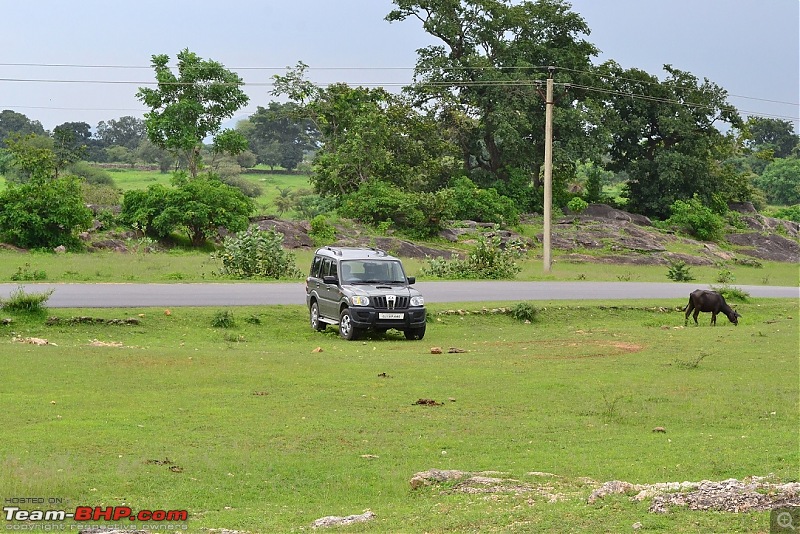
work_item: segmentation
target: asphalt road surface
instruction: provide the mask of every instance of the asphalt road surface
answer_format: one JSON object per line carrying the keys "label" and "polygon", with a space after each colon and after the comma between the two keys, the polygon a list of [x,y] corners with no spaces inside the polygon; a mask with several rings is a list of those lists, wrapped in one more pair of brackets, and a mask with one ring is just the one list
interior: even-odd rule
{"label": "asphalt road surface", "polygon": [[[55,308],[162,307],[199,306],[291,305],[305,303],[304,282],[294,283],[213,283],[185,284],[0,284],[0,299],[6,299],[21,286],[26,293],[39,293],[54,290],[46,305]],[[676,299],[676,305],[686,304],[690,291],[700,288],[709,289],[708,285],[679,283],[595,282],[448,281],[444,282],[421,282],[414,285],[425,296],[426,304],[452,302],[482,302],[617,299]],[[753,297],[800,298],[800,288],[792,287],[736,285]]]}

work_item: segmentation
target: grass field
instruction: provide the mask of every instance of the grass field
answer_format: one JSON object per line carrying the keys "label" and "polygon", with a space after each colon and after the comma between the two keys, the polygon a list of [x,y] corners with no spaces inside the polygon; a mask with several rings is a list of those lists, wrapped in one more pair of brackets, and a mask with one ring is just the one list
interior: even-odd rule
{"label": "grass field", "polygon": [[[218,275],[221,264],[211,258],[210,252],[175,249],[168,252],[119,254],[112,252],[55,254],[31,252],[22,253],[8,250],[0,250],[0,283],[19,281],[73,282],[127,282],[136,283],[159,282],[211,282],[222,280]],[[553,256],[554,262],[550,273],[544,273],[539,249],[535,250],[519,263],[522,269],[515,279],[534,281],[575,281],[579,280],[600,281],[668,282],[666,266],[639,266],[560,262],[558,251]],[[798,286],[799,272],[796,264],[764,261],[761,268],[736,264],[728,267],[733,277],[732,284]],[[719,274],[722,268],[716,266],[690,267],[691,273],[699,285],[720,285]],[[421,281],[427,278],[420,273],[427,263],[420,259],[404,259],[404,266],[409,275],[417,276]],[[304,273],[308,271],[313,254],[312,250],[294,250],[296,266]],[[135,251],[137,243],[133,242],[128,246]]]}
{"label": "grass field", "polygon": [[[317,517],[375,512],[375,520],[336,532],[626,532],[638,521],[647,532],[767,532],[768,513],[699,512],[676,508],[668,514],[650,514],[647,504],[619,494],[588,505],[590,491],[609,479],[640,483],[720,480],[773,473],[781,481],[798,481],[798,308],[795,300],[753,299],[738,306],[747,320],[740,324],[683,328],[683,315],[668,308],[671,302],[536,303],[539,319],[527,325],[505,315],[447,315],[435,306],[425,340],[411,343],[398,334],[352,342],[341,341],[333,326],[324,333],[312,333],[303,307],[212,309],[201,308],[118,310],[50,310],[56,317],[139,318],[141,325],[86,324],[45,326],[43,317],[0,313],[14,322],[0,327],[0,406],[0,496],[64,498],[67,506],[106,506],[189,511],[188,532],[219,527],[257,533],[307,531]],[[536,493],[463,494],[450,485],[410,489],[410,477],[429,468],[503,472],[498,476],[546,486],[556,499]],[[49,340],[44,347],[12,340],[35,337]],[[223,316],[236,322],[230,329],[211,326]],[[551,472],[559,477],[546,480],[530,472]],[[418,399],[433,399],[443,405],[416,405]],[[446,354],[431,354],[431,346],[443,347]],[[451,346],[467,352],[446,353]]]}
{"label": "grass field", "polygon": [[[273,202],[279,195],[281,190],[296,190],[310,187],[307,175],[267,174],[241,174],[241,178],[257,185],[261,188],[262,194],[255,198],[258,213],[262,215],[279,215]],[[145,189],[151,185],[158,183],[168,186],[171,182],[171,174],[154,171],[131,169],[114,169],[108,171],[118,188],[123,191]],[[292,216],[289,212],[286,216]]]}

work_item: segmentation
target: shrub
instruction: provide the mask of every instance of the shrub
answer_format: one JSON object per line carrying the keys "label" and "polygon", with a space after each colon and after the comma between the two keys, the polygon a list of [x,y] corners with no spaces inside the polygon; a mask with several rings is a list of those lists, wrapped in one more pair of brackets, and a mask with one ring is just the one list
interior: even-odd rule
{"label": "shrub", "polygon": [[441,190],[435,193],[404,191],[391,184],[378,180],[372,180],[361,185],[357,191],[343,196],[339,210],[341,215],[375,226],[389,219],[395,227],[418,237],[426,237],[434,234],[442,228],[445,220],[451,216],[450,190]]}
{"label": "shrub", "polygon": [[115,187],[106,185],[100,185],[83,182],[81,185],[81,197],[86,204],[101,206],[115,206],[119,205],[121,196],[120,190]]}
{"label": "shrub", "polygon": [[574,197],[568,202],[567,206],[569,210],[575,213],[581,213],[587,209],[588,203],[579,197]]}
{"label": "shrub", "polygon": [[51,249],[62,245],[70,249],[78,249],[82,246],[77,234],[88,229],[92,221],[92,212],[83,203],[79,178],[66,176],[55,179],[33,180],[21,185],[11,185],[4,191],[0,192],[0,238],[7,242],[23,248],[46,248]]}
{"label": "shrub", "polygon": [[11,312],[17,312],[33,314],[39,314],[44,312],[46,308],[45,303],[53,293],[52,289],[43,293],[26,293],[22,287],[19,287],[11,293],[8,300],[4,300],[0,299],[0,307],[5,310]]}
{"label": "shrub", "polygon": [[10,279],[13,281],[39,281],[48,279],[45,271],[41,270],[30,270],[30,263],[25,263],[24,267],[18,267],[17,272],[11,275]]}
{"label": "shrub", "polygon": [[680,260],[675,262],[671,262],[668,270],[667,277],[672,280],[678,282],[687,281],[691,281],[695,279],[691,274],[689,268],[684,261]]}
{"label": "shrub", "polygon": [[260,184],[247,179],[242,176],[237,174],[238,175],[228,175],[220,178],[222,182],[241,191],[246,196],[250,198],[257,198],[263,194],[263,190]]}
{"label": "shrub", "polygon": [[668,224],[674,225],[691,235],[705,241],[716,241],[722,238],[724,226],[724,222],[721,216],[715,213],[709,208],[703,205],[696,194],[693,198],[688,201],[676,200],[671,207],[671,215],[667,221]]}
{"label": "shrub", "polygon": [[248,217],[253,210],[253,201],[237,189],[221,182],[212,175],[205,175],[189,180],[176,176],[176,186],[171,188],[158,184],[150,185],[146,191],[127,191],[124,196],[119,221],[134,228],[143,230],[148,236],[160,239],[167,237],[175,230],[180,229],[184,230],[194,246],[201,246],[222,227],[234,232],[244,230],[249,222]]}
{"label": "shrub", "polygon": [[111,174],[101,167],[94,166],[84,161],[78,161],[69,165],[67,172],[81,178],[88,184],[108,186],[113,188],[117,187]]}
{"label": "shrub", "polygon": [[736,287],[725,284],[723,286],[717,287],[712,286],[712,289],[722,295],[726,300],[745,302],[748,301],[750,296],[747,292]]}
{"label": "shrub", "polygon": [[454,254],[449,261],[440,257],[427,259],[428,265],[422,268],[422,274],[439,278],[462,279],[512,279],[521,270],[516,261],[520,253],[514,249],[501,248],[499,237],[487,238],[480,235],[477,245],[464,261]]}
{"label": "shrub", "polygon": [[247,230],[225,238],[222,245],[223,250],[212,255],[212,259],[219,260],[223,263],[219,274],[238,278],[300,278],[303,274],[296,268],[294,255],[282,249],[283,235],[273,230],[262,231],[252,225]]}
{"label": "shrub", "polygon": [[216,312],[211,322],[212,327],[219,328],[231,328],[235,326],[235,321],[234,316],[232,312],[228,310],[224,310],[222,311]]}
{"label": "shrub", "polygon": [[510,315],[521,322],[529,321],[527,322],[533,322],[537,319],[538,310],[529,303],[527,302],[520,302],[510,309]]}
{"label": "shrub", "polygon": [[330,213],[335,210],[336,204],[334,197],[323,197],[317,194],[312,193],[306,189],[302,189],[293,192],[291,198],[284,211],[288,211],[289,208],[293,208],[301,219],[311,220],[317,215]]}
{"label": "shrub", "polygon": [[717,273],[716,281],[723,284],[729,284],[735,281],[735,277],[732,271],[728,269],[722,269]]}
{"label": "shrub", "polygon": [[453,184],[451,198],[453,212],[452,217],[458,219],[470,219],[482,222],[491,222],[499,224],[516,224],[519,220],[519,213],[511,199],[498,193],[494,188],[481,189],[467,177],[459,177]]}
{"label": "shrub", "polygon": [[336,235],[335,228],[329,223],[324,215],[320,214],[313,218],[310,223],[311,228],[309,235],[316,246],[320,246],[332,243],[335,239]]}
{"label": "shrub", "polygon": [[772,216],[776,218],[788,220],[800,223],[800,204],[795,204],[795,205],[782,208],[775,210]]}

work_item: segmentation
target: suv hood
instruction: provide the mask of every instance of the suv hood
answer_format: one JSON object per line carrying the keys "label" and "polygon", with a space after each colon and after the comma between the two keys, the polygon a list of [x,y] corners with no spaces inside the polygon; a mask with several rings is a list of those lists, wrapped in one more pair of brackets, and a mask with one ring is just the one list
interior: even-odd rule
{"label": "suv hood", "polygon": [[349,285],[342,286],[349,294],[363,296],[375,296],[390,295],[407,296],[411,297],[422,295],[419,291],[408,286],[402,285],[376,284],[365,284]]}

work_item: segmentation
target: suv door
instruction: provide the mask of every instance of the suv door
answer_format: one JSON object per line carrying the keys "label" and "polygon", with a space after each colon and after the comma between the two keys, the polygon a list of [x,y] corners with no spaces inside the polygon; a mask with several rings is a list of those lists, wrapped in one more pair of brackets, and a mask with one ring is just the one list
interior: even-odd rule
{"label": "suv door", "polygon": [[337,273],[337,262],[331,258],[324,258],[321,266],[319,292],[318,293],[320,301],[319,304],[320,314],[324,317],[338,321],[338,313],[339,297],[340,293],[338,283],[328,284],[324,281],[324,276],[333,276],[338,278]]}

